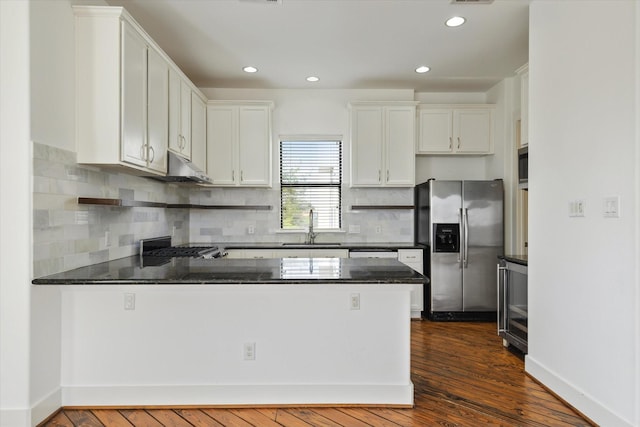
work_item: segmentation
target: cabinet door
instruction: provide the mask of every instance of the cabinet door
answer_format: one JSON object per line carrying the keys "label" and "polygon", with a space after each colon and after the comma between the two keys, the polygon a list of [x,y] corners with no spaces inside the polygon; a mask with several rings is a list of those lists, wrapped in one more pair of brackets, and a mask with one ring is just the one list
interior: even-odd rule
{"label": "cabinet door", "polygon": [[385,183],[389,186],[415,186],[415,107],[390,107],[386,109],[386,125],[385,130],[386,142],[386,160]]}
{"label": "cabinet door", "polygon": [[168,144],[168,79],[169,67],[166,61],[162,58],[158,52],[150,48],[148,49],[147,92],[148,100],[147,107],[148,151],[148,168],[165,173],[167,170],[167,159],[166,155]]}
{"label": "cabinet door", "polygon": [[247,259],[267,259],[275,257],[273,251],[269,250],[259,249],[245,249],[244,252],[244,258]]}
{"label": "cabinet door", "polygon": [[521,145],[524,146],[529,144],[529,107],[528,103],[529,97],[529,74],[527,70],[520,76],[521,80],[521,130],[520,128],[521,136]]}
{"label": "cabinet door", "polygon": [[453,118],[454,134],[454,148],[457,153],[491,153],[493,149],[492,139],[493,135],[492,122],[492,110],[488,109],[466,109],[462,110],[454,110]]}
{"label": "cabinet door", "polygon": [[144,167],[147,165],[146,141],[146,80],[147,46],[142,37],[126,22],[122,22],[122,100],[122,116],[121,161]]}
{"label": "cabinet door", "polygon": [[351,186],[381,186],[383,182],[382,172],[383,173],[382,153],[383,151],[383,109],[380,107],[358,107],[352,109],[351,120]]}
{"label": "cabinet door", "polygon": [[186,142],[183,138],[181,130],[181,95],[182,81],[180,75],[174,70],[170,68],[169,75],[169,150],[178,154],[190,160],[191,153],[186,151]]}
{"label": "cabinet door", "polygon": [[452,111],[449,109],[420,109],[418,118],[419,122],[419,131],[417,149],[417,153],[448,153],[452,152],[453,146],[453,141],[452,130],[453,126],[452,119]]}
{"label": "cabinet door", "polygon": [[193,164],[205,172],[207,167],[206,146],[206,103],[198,96],[192,92],[191,101],[191,159]]}
{"label": "cabinet door", "polygon": [[180,127],[179,127],[183,142],[182,143],[183,146],[182,151],[190,160],[191,156],[191,145],[192,141],[191,132],[191,87],[183,80],[181,80],[180,91]]}
{"label": "cabinet door", "polygon": [[238,108],[238,138],[239,180],[240,185],[251,186],[271,186],[271,145],[270,112],[268,107],[262,106],[242,106]]}
{"label": "cabinet door", "polygon": [[314,258],[349,258],[349,253],[348,249],[310,249],[308,256]]}
{"label": "cabinet door", "polygon": [[236,181],[235,165],[236,157],[235,151],[236,127],[236,108],[229,106],[208,106],[206,119],[207,123],[206,129],[207,159],[207,172],[215,185],[235,185]]}

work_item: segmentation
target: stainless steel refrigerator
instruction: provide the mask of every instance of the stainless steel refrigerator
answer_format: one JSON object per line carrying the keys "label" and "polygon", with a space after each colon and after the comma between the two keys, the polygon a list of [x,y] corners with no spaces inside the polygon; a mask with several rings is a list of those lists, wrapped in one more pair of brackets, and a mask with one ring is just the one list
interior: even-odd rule
{"label": "stainless steel refrigerator", "polygon": [[504,254],[503,198],[504,200],[503,180],[483,181],[442,181],[432,179],[415,187],[415,243],[425,245],[425,271],[431,282],[425,289],[425,312],[431,320],[495,320],[497,307],[496,282],[497,257]]}

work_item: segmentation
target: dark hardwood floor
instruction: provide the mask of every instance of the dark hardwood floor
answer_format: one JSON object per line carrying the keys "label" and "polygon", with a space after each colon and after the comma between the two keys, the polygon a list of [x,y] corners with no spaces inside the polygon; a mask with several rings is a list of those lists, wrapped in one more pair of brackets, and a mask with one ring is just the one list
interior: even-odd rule
{"label": "dark hardwood floor", "polygon": [[125,426],[129,427],[166,426],[267,426],[344,426],[348,427],[371,426],[586,426],[590,424],[525,374],[522,356],[504,348],[493,323],[454,322],[450,323],[424,321],[412,321],[412,378],[415,388],[415,407],[411,409],[362,407],[207,408],[166,408],[80,409],[64,408],[42,426]]}

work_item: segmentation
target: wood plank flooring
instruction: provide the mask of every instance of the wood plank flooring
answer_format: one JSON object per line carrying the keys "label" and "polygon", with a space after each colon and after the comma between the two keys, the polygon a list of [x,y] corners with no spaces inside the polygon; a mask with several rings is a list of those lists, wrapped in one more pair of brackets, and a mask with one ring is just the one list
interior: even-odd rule
{"label": "wood plank flooring", "polygon": [[151,427],[158,426],[174,427],[191,426],[264,427],[276,426],[299,427],[343,426],[348,427],[381,426],[397,427],[416,426],[537,426],[589,426],[589,423],[525,374],[522,356],[504,348],[493,323],[453,322],[433,322],[412,320],[412,379],[415,389],[415,407],[410,409],[363,407],[283,407],[247,408],[168,408],[77,409],[64,408],[42,425],[46,427],[63,426]]}

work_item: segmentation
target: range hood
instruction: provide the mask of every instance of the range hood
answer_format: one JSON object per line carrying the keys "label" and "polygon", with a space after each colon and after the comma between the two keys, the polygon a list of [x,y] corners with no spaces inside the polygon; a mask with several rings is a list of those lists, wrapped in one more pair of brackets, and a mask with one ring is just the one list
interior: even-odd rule
{"label": "range hood", "polygon": [[190,161],[179,156],[169,151],[168,153],[168,167],[166,176],[149,176],[152,178],[166,182],[185,183],[212,184],[214,182],[206,174]]}

